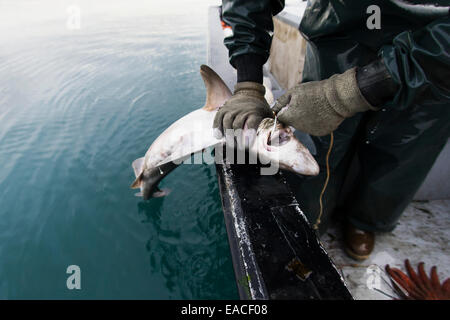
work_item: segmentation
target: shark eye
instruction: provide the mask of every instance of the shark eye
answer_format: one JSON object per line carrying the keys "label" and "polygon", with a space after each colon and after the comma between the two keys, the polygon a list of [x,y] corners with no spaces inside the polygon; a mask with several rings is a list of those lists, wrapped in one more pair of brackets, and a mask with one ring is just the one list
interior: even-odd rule
{"label": "shark eye", "polygon": [[290,136],[287,132],[283,131],[280,131],[279,137],[280,141],[280,145],[284,145],[285,144],[291,139],[291,134]]}
{"label": "shark eye", "polygon": [[287,143],[290,139],[290,135],[286,132],[283,130],[277,130],[272,137],[272,132],[269,132],[269,134],[267,140],[267,144],[268,146],[272,146],[273,143],[275,147],[276,146],[281,146]]}

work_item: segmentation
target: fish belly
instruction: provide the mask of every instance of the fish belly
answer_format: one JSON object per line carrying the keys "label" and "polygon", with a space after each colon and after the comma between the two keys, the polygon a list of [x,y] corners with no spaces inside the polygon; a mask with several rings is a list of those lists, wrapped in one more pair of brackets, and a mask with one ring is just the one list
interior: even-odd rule
{"label": "fish belly", "polygon": [[212,126],[214,117],[216,113],[215,111],[206,111],[202,109],[198,109],[179,119],[164,131],[154,142],[150,147],[145,156],[146,168],[153,168],[172,161],[176,161],[187,157],[194,153],[202,151],[204,149],[223,143],[222,139],[216,139],[213,135],[213,131]]}

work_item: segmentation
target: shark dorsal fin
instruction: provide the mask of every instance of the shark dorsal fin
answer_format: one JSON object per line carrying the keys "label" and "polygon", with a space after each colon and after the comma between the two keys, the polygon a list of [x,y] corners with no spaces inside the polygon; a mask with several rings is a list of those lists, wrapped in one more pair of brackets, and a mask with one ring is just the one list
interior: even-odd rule
{"label": "shark dorsal fin", "polygon": [[223,105],[231,96],[231,92],[227,86],[216,72],[206,65],[202,65],[200,68],[200,73],[202,77],[206,87],[207,91],[206,101],[203,109],[209,111],[213,111],[217,109]]}

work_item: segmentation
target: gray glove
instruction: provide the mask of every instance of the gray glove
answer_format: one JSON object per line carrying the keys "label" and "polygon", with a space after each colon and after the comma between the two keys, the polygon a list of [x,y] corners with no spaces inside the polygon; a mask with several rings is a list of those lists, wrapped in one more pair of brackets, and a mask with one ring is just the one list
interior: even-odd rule
{"label": "gray glove", "polygon": [[359,112],[377,109],[369,104],[363,96],[358,86],[356,76],[356,68],[353,68],[341,74],[336,74],[325,80],[309,82],[300,84],[290,89],[282,96],[277,101],[273,109],[277,114],[279,120],[283,123],[294,127],[299,130],[315,136],[321,136],[329,134],[337,128],[344,119],[352,116]]}
{"label": "gray glove", "polygon": [[253,140],[257,129],[262,119],[274,116],[269,106],[264,97],[265,91],[265,87],[261,84],[254,82],[241,82],[236,84],[233,96],[218,110],[213,123],[214,133],[215,137],[221,139],[226,129],[244,129],[244,125],[251,132],[246,135],[250,138],[247,142],[250,146]]}

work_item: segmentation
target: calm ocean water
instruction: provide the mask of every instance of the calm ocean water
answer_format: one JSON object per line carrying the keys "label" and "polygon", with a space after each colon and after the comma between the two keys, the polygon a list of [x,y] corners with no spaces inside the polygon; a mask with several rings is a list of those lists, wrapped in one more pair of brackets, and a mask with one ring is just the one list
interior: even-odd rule
{"label": "calm ocean water", "polygon": [[[207,6],[212,2],[203,0],[189,1],[14,1],[0,2],[0,298],[88,298],[110,298],[165,299],[204,298],[208,299],[237,298],[237,294],[214,166],[200,165],[183,165],[165,179],[161,186],[172,189],[170,196],[145,202],[136,197],[129,186],[134,179],[131,161],[144,155],[151,142],[169,125],[183,115],[203,105],[205,92],[198,69],[206,60]],[[81,270],[81,290],[68,290],[66,286],[66,267],[77,264]]]}

